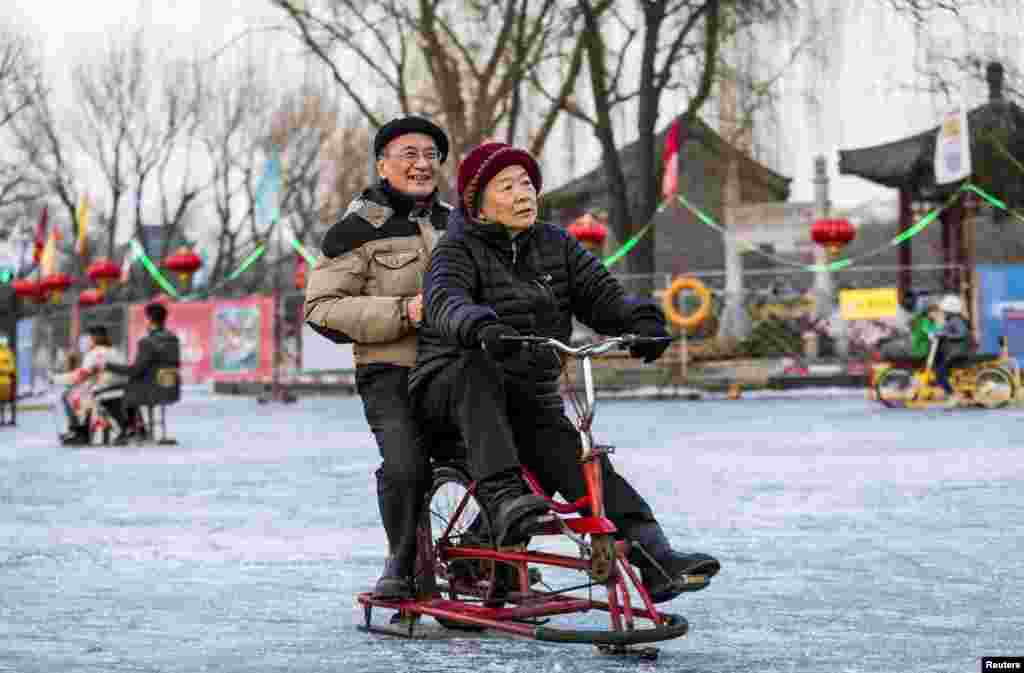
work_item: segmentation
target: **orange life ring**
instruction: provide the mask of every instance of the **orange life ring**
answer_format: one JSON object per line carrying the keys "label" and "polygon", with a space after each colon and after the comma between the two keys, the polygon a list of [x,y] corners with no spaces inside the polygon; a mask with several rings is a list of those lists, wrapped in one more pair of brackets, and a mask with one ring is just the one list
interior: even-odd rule
{"label": "orange life ring", "polygon": [[[677,326],[686,329],[698,326],[710,315],[712,304],[711,294],[705,285],[695,278],[689,277],[680,277],[675,280],[663,296],[663,309],[668,319]],[[689,289],[697,295],[701,302],[696,311],[689,315],[683,315],[676,309],[675,298],[683,289]]]}

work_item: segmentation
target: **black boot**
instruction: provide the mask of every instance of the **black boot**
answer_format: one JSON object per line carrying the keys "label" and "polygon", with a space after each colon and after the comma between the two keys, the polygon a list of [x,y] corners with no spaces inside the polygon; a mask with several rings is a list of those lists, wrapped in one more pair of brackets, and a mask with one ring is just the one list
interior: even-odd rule
{"label": "black boot", "polygon": [[382,521],[389,541],[389,554],[384,571],[375,586],[374,597],[383,600],[408,600],[413,598],[415,591],[413,578],[415,571],[418,519],[423,497],[419,486],[390,481],[379,468],[376,473],[378,484],[378,502]]}
{"label": "black boot", "polygon": [[[720,570],[720,563],[710,555],[699,553],[682,554],[673,550],[660,525],[655,521],[637,521],[623,527],[623,535],[632,543],[628,558],[629,562],[641,570],[642,583],[654,603],[662,603],[672,600],[685,591],[691,591],[707,587],[707,581]],[[701,576],[705,579],[693,581]]]}
{"label": "black boot", "polygon": [[90,443],[90,434],[88,425],[73,425],[67,433],[60,435],[60,441],[62,445],[71,446],[86,445]]}
{"label": "black boot", "polygon": [[383,573],[376,583],[373,594],[374,598],[393,601],[410,600],[414,597],[414,584],[411,570],[403,560],[393,557],[389,557],[386,562],[385,568]]}
{"label": "black boot", "polygon": [[505,471],[487,478],[478,482],[476,492],[481,502],[489,509],[494,527],[495,540],[498,545],[504,546],[525,543],[532,535],[541,531],[552,518],[548,504],[544,499],[529,492],[517,469]]}

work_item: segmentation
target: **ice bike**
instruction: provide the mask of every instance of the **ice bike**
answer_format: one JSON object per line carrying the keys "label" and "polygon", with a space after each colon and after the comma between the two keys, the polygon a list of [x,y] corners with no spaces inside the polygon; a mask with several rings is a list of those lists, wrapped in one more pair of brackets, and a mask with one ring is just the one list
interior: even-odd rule
{"label": "ice bike", "polygon": [[[1018,361],[1009,355],[1008,340],[1004,336],[999,339],[1000,354],[976,354],[956,359],[950,372],[950,383],[955,392],[971,404],[993,409],[1004,407],[1014,401],[1022,387],[1022,375]],[[938,385],[934,367],[939,340],[933,336],[928,355],[923,364],[911,360],[886,362],[876,367],[873,375],[875,399],[889,408],[926,408],[941,403],[945,397],[943,389]]]}
{"label": "ice bike", "polygon": [[[524,467],[523,477],[534,493],[546,499],[554,512],[541,535],[565,536],[575,544],[577,555],[532,551],[525,545],[496,547],[488,512],[475,497],[475,484],[458,462],[434,461],[433,480],[418,533],[417,588],[415,600],[395,602],[376,599],[368,592],[357,595],[365,613],[361,630],[413,637],[422,615],[432,616],[445,628],[466,631],[492,630],[547,642],[597,645],[601,653],[656,658],[657,648],[639,646],[684,636],[690,627],[683,616],[658,611],[627,558],[627,542],[615,539],[616,528],[605,516],[601,464],[602,456],[614,451],[612,447],[594,443],[591,431],[596,409],[591,357],[652,339],[627,335],[573,348],[554,339],[538,337],[512,337],[533,348],[551,348],[576,361],[584,395],[572,392],[582,446],[579,463],[588,494],[573,503],[557,501],[543,491],[534,476]],[[549,625],[552,618],[600,610],[608,614],[608,626],[601,629]],[[545,583],[539,568],[546,566],[579,571],[584,581],[556,589],[536,587]],[[695,591],[708,587],[710,578],[693,574],[679,579],[678,590]],[[387,626],[372,625],[373,607],[396,611]],[[603,600],[593,596],[595,588],[605,595]],[[590,516],[580,514],[583,507],[589,508]]]}

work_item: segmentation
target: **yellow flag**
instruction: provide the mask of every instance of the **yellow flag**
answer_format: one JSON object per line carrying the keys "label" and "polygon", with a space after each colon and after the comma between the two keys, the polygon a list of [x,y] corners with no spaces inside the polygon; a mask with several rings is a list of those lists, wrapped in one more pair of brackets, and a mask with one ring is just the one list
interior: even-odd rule
{"label": "yellow flag", "polygon": [[40,258],[40,272],[42,276],[47,276],[52,274],[56,271],[57,253],[57,242],[60,238],[56,225],[51,228]]}
{"label": "yellow flag", "polygon": [[88,198],[84,193],[80,200],[76,213],[76,219],[78,226],[78,235],[76,243],[76,251],[78,255],[85,256],[87,252],[87,228],[89,213],[89,203]]}

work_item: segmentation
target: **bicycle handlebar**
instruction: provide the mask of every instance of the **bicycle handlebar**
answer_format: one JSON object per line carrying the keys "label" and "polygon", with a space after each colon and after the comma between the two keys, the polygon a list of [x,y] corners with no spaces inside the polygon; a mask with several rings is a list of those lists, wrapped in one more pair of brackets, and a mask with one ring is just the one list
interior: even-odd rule
{"label": "bicycle handlebar", "polygon": [[533,344],[539,346],[549,346],[560,352],[580,359],[605,353],[618,346],[624,348],[640,343],[660,343],[676,341],[677,337],[646,337],[630,334],[625,334],[619,337],[608,338],[593,344],[588,344],[574,348],[556,339],[544,337],[530,336],[502,336],[501,340]]}

